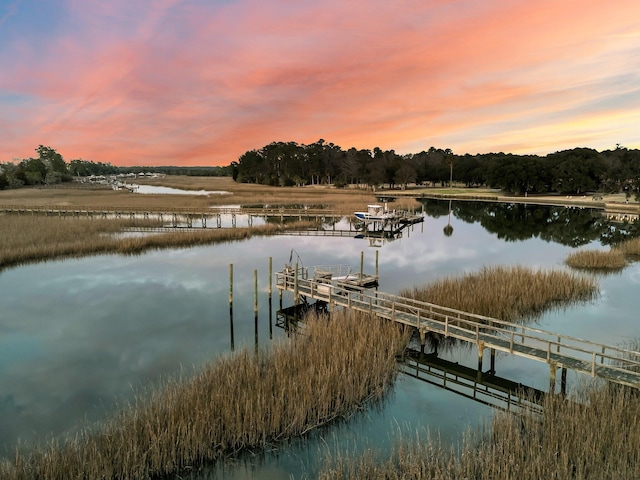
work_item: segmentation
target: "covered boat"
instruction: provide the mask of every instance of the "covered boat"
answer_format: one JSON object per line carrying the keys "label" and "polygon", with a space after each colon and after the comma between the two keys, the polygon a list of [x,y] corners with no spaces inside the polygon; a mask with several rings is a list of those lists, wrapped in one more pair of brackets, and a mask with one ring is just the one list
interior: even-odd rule
{"label": "covered boat", "polygon": [[386,205],[370,204],[366,212],[362,211],[357,211],[353,214],[360,220],[367,222],[383,222],[387,221],[392,220],[396,217],[396,212],[388,210]]}

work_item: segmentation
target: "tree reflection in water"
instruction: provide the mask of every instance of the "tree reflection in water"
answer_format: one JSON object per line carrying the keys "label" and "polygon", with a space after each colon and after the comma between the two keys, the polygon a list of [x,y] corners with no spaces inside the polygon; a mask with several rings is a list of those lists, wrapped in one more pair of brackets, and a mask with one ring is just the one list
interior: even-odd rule
{"label": "tree reflection in water", "polygon": [[451,236],[446,232],[451,223],[450,217],[452,213],[457,219],[469,224],[478,223],[489,232],[496,234],[498,238],[507,241],[520,241],[536,238],[570,247],[579,247],[598,240],[602,245],[614,245],[626,239],[640,236],[640,222],[627,223],[608,220],[601,210],[589,208],[490,202],[468,201],[452,201],[433,199],[420,199],[426,216],[437,218],[449,214],[449,222],[445,228],[444,235]]}

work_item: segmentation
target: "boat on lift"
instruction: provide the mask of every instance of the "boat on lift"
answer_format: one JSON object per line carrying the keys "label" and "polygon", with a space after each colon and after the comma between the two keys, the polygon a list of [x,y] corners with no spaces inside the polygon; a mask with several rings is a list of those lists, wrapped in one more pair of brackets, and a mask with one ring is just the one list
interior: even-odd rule
{"label": "boat on lift", "polygon": [[394,209],[392,212],[388,210],[386,203],[384,205],[376,204],[372,204],[368,205],[367,211],[358,211],[354,212],[355,217],[365,222],[386,222],[391,221],[395,219],[397,215]]}

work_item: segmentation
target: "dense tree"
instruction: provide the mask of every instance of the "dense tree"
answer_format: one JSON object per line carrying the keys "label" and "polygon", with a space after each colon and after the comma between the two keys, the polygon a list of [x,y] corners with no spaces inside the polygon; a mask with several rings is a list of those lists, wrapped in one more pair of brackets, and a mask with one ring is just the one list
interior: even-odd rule
{"label": "dense tree", "polygon": [[582,148],[578,148],[560,152],[547,156],[553,166],[551,170],[551,175],[553,179],[553,189],[560,193],[569,193],[582,194],[586,192],[595,191],[601,185],[603,177],[605,173],[605,164],[599,156],[598,152],[592,149]]}
{"label": "dense tree", "polygon": [[245,152],[234,165],[237,181],[267,183],[278,185],[332,183],[342,185],[350,183],[375,188],[382,185],[392,188],[405,188],[410,183],[439,185],[444,186],[454,181],[461,182],[470,187],[485,185],[523,195],[547,193],[582,194],[589,192],[610,192],[623,191],[640,198],[640,150],[628,150],[622,147],[600,153],[592,149],[580,148],[558,152],[542,157],[534,155],[518,155],[501,153],[455,155],[450,149],[431,148],[416,154],[399,155],[393,150],[386,150],[376,147],[372,151],[353,148],[343,151],[340,147],[321,139],[310,145],[275,142],[261,149]]}

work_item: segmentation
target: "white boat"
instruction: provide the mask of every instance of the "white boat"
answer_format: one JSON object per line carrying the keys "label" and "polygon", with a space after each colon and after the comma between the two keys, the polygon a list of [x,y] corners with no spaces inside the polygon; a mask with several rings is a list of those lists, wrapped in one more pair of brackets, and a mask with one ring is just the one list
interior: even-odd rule
{"label": "white boat", "polygon": [[366,212],[362,211],[357,211],[353,214],[360,220],[367,222],[385,222],[396,218],[396,212],[388,210],[386,205],[370,204]]}

